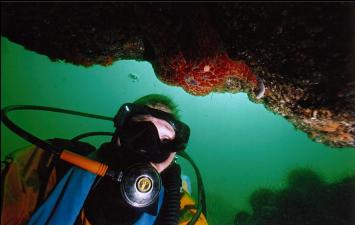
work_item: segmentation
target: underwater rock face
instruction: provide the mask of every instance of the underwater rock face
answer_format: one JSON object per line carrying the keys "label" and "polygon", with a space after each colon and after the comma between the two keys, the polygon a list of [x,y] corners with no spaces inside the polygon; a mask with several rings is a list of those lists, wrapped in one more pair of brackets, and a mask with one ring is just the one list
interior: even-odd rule
{"label": "underwater rock face", "polygon": [[270,110],[285,117],[298,128],[308,133],[311,139],[336,147],[355,147],[355,38],[354,13],[355,3],[348,2],[342,3],[246,3],[137,3],[117,2],[63,3],[65,2],[48,3],[13,3],[2,3],[2,35],[26,48],[48,56],[53,60],[61,60],[78,65],[89,66],[96,64],[108,66],[117,60],[124,59],[146,60],[151,62],[158,78],[168,84],[182,87],[185,91],[194,95],[206,95],[212,92],[247,92],[252,101],[262,103]]}
{"label": "underwater rock face", "polygon": [[352,225],[355,221],[354,211],[355,203],[354,199],[355,195],[355,176],[346,177],[339,181],[332,183],[327,183],[317,174],[311,170],[302,168],[290,172],[287,179],[287,186],[283,189],[276,191],[263,188],[255,191],[250,197],[250,203],[252,207],[252,214],[242,210],[236,214],[234,224],[237,225],[241,224],[246,225],[262,225],[266,224],[295,225],[305,224],[312,225],[332,225],[336,224],[341,225]]}

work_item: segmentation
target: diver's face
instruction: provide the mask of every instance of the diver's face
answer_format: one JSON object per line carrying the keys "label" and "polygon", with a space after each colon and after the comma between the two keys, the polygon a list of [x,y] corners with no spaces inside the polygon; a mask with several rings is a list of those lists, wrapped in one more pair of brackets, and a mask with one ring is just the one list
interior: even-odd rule
{"label": "diver's face", "polygon": [[[136,121],[148,121],[153,123],[157,129],[158,131],[159,137],[161,141],[166,141],[173,140],[175,137],[175,131],[171,125],[166,121],[158,118],[156,118],[150,115],[143,115],[132,118],[132,119]],[[168,158],[164,161],[160,163],[155,163],[151,162],[150,164],[160,173],[166,169],[173,161],[175,157],[176,153],[177,152],[171,152]]]}
{"label": "diver's face", "polygon": [[[158,131],[159,137],[161,141],[166,141],[173,140],[175,137],[175,131],[171,125],[166,121],[152,116],[150,115],[138,115],[140,116],[133,117],[132,120],[137,121],[148,121],[153,123],[157,129]],[[166,169],[173,161],[175,157],[176,153],[177,152],[171,152],[168,158],[164,161],[160,163],[155,163],[151,162],[150,164],[160,173]]]}
{"label": "diver's face", "polygon": [[159,134],[159,137],[161,141],[166,141],[173,140],[175,137],[175,132],[173,128],[167,121],[154,117],[150,115],[141,115],[143,116],[138,116],[133,118],[134,121],[148,121],[153,123],[157,129]]}

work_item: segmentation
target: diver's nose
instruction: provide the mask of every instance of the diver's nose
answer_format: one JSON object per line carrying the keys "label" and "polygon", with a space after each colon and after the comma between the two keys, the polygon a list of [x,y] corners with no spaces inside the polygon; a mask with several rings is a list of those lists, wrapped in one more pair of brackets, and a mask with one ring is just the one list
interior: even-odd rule
{"label": "diver's nose", "polygon": [[152,122],[157,128],[159,135],[160,140],[173,140],[175,137],[175,132],[173,128],[167,121],[160,119],[155,118]]}

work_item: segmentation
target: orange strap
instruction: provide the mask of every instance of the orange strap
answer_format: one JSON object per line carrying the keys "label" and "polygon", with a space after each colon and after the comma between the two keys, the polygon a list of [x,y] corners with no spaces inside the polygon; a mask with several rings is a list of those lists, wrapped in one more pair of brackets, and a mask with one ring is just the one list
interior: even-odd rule
{"label": "orange strap", "polygon": [[62,150],[64,151],[60,154],[60,158],[76,166],[81,168],[98,175],[100,176],[104,176],[105,175],[108,168],[108,166],[104,164],[94,160],[85,157],[67,150]]}

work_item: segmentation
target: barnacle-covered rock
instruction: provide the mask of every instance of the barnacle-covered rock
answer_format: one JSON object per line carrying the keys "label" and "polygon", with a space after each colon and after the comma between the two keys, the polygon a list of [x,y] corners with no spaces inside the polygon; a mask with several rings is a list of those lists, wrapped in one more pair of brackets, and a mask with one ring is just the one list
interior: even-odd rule
{"label": "barnacle-covered rock", "polygon": [[225,92],[234,93],[242,91],[247,92],[251,100],[263,104],[270,110],[285,117],[298,128],[308,133],[313,140],[337,147],[355,147],[355,38],[354,13],[355,3],[348,2],[312,3],[249,3],[245,2],[223,3],[160,3],[96,2],[78,3],[2,2],[2,35],[26,48],[48,56],[52,60],[60,60],[78,65],[88,66],[99,64],[107,66],[120,59],[146,60],[151,62],[157,76],[164,83],[182,87],[185,91],[194,95],[206,95],[212,92]]}

